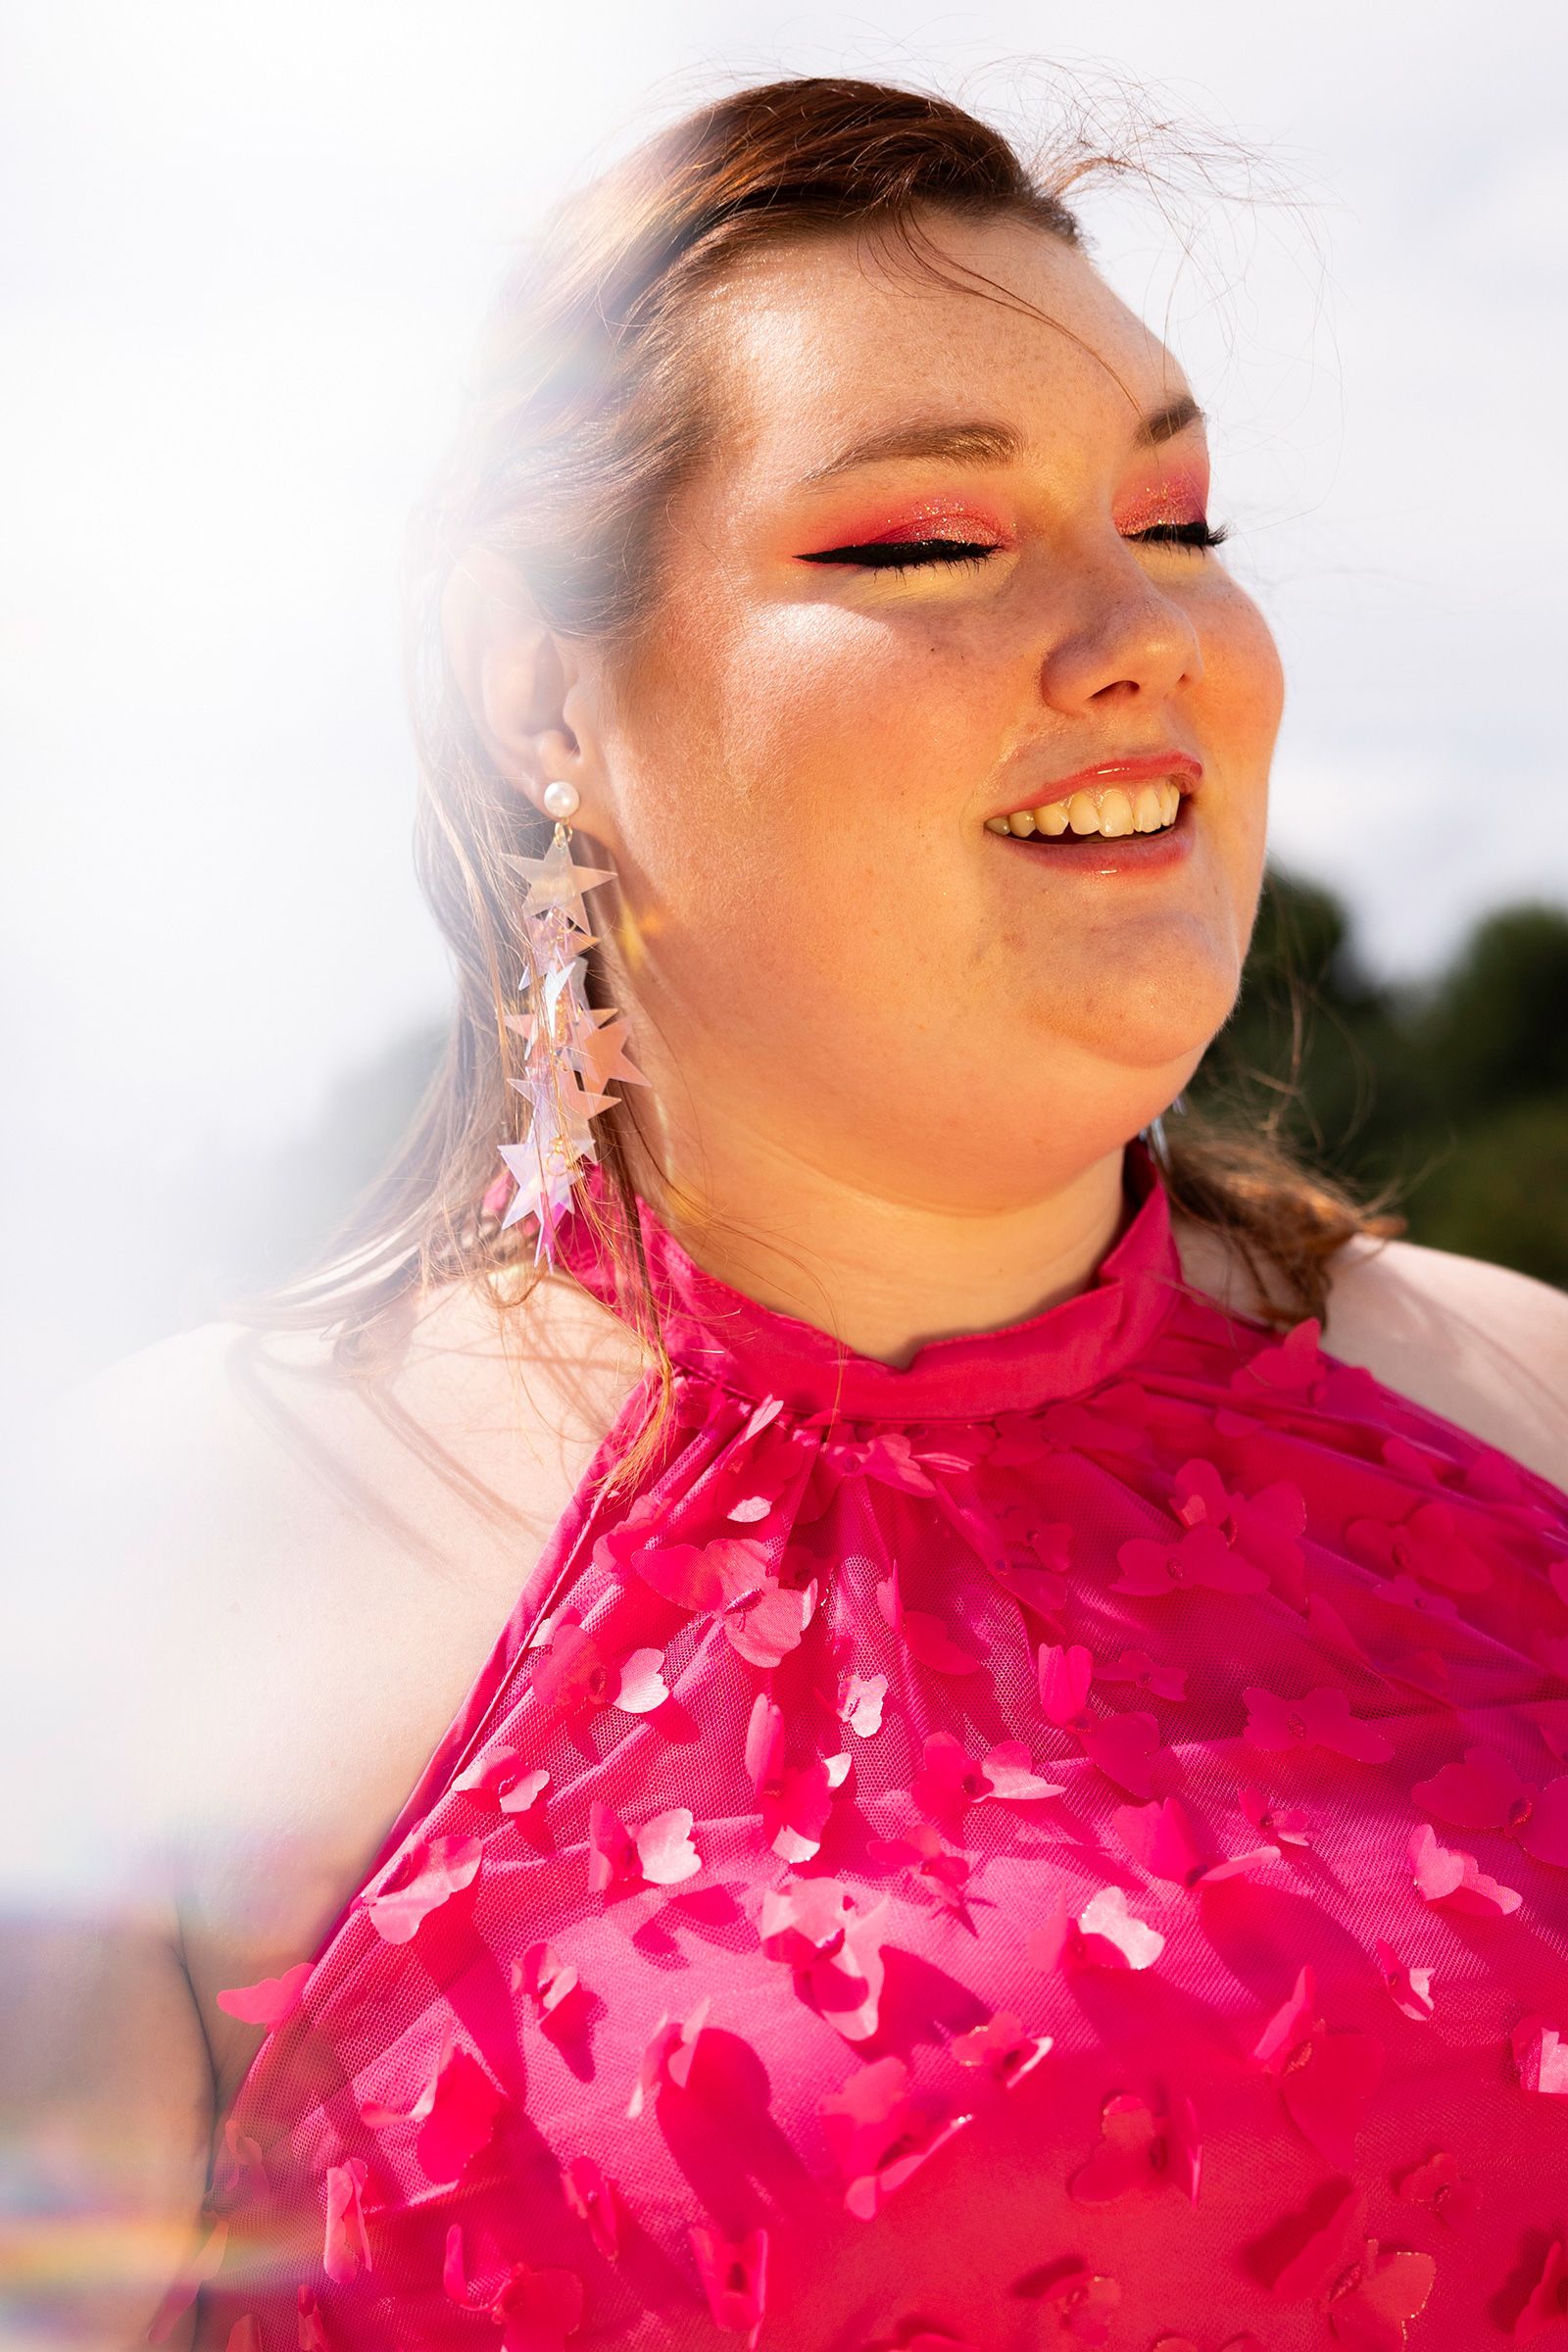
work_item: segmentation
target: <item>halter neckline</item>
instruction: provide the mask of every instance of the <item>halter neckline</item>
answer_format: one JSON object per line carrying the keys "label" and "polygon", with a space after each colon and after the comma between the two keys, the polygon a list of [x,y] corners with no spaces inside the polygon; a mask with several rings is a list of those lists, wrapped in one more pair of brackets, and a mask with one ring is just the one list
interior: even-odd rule
{"label": "halter neckline", "polygon": [[[697,1264],[645,1199],[638,1198],[643,1243],[668,1352],[678,1372],[760,1401],[775,1396],[798,1415],[901,1423],[995,1417],[1081,1395],[1129,1367],[1145,1351],[1174,1302],[1182,1281],[1164,1191],[1147,1149],[1139,1143],[1128,1150],[1124,1178],[1131,1216],[1086,1290],[1009,1325],[928,1340],[903,1367],[856,1351],[817,1326],[756,1299]],[[557,1231],[559,1260],[604,1303],[614,1303],[617,1283],[608,1252],[586,1216],[575,1210]],[[609,1189],[597,1167],[588,1178],[599,1205],[605,1205]]]}

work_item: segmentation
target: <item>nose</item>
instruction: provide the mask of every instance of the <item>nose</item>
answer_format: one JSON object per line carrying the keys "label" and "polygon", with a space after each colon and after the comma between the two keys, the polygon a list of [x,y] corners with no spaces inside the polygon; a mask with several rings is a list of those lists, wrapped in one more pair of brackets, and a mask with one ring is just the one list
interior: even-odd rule
{"label": "nose", "polygon": [[1114,550],[1071,562],[1071,596],[1056,604],[1052,641],[1041,662],[1040,682],[1044,700],[1054,709],[1073,715],[1100,702],[1157,703],[1181,686],[1198,683],[1204,671],[1199,635],[1183,603],[1160,588],[1123,541]]}

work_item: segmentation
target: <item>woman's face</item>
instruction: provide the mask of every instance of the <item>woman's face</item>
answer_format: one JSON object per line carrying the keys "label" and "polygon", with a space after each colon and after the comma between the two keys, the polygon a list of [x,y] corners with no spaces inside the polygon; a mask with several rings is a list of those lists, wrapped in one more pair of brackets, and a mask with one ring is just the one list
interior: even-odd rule
{"label": "woman's face", "polygon": [[668,1119],[698,1118],[703,1139],[807,1162],[884,1196],[962,1209],[1021,1206],[1124,1141],[1176,1095],[1234,1003],[1260,879],[1268,768],[1283,698],[1277,653],[1260,613],[1200,540],[1209,493],[1204,436],[1175,363],[1079,255],[1031,223],[926,218],[943,254],[1046,314],[1046,318],[890,265],[867,239],[819,240],[751,259],[720,290],[708,322],[717,431],[666,514],[659,612],[595,703],[599,779],[581,822],[612,853],[623,890],[613,973]]}

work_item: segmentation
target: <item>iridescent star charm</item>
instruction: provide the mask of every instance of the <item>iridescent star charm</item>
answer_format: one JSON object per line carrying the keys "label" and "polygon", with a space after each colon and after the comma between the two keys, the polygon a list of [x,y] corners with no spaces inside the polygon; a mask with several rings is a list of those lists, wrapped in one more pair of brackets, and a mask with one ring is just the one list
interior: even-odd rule
{"label": "iridescent star charm", "polygon": [[523,1041],[523,1069],[510,1081],[529,1106],[524,1138],[498,1149],[517,1187],[502,1220],[502,1231],[531,1216],[537,1223],[535,1262],[555,1263],[555,1234],[572,1206],[572,1186],[584,1160],[597,1160],[592,1122],[617,1100],[604,1091],[607,1082],[648,1083],[626,1056],[626,1022],[612,1010],[588,1005],[585,951],[595,944],[583,905],[583,893],[614,879],[613,871],[574,865],[570,856],[570,829],[559,821],[544,858],[508,855],[506,860],[529,885],[520,915],[528,942],[531,976],[524,979],[523,1010],[505,1014],[506,1028]]}

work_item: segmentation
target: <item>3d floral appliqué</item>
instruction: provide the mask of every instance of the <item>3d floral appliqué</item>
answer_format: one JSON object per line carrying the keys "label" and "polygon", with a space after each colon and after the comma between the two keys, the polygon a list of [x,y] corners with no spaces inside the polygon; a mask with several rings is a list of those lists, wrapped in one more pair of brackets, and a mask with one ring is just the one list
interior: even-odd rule
{"label": "3d floral appliqu\u00e9", "polygon": [[1268,1589],[1268,1577],[1229,1544],[1214,1526],[1200,1522],[1170,1542],[1137,1537],[1122,1544],[1116,1552],[1121,1573],[1111,1591],[1142,1597],[1168,1598],[1186,1590],[1206,1590],[1235,1594],[1254,1593]]}
{"label": "3d floral appliqu\u00e9", "polygon": [[1191,1891],[1249,1873],[1277,1859],[1277,1848],[1270,1842],[1228,1857],[1218,1853],[1186,1805],[1177,1796],[1140,1806],[1118,1806],[1111,1817],[1126,1847],[1151,1874]]}
{"label": "3d floral appliqu\u00e9", "polygon": [[425,2084],[411,2108],[405,2110],[376,2101],[362,2102],[361,2119],[378,2132],[412,2122],[419,2126],[415,2144],[416,2157],[426,2177],[435,2181],[453,2181],[489,2138],[506,2099],[472,2053],[457,2045],[450,2028],[444,2047]]}
{"label": "3d floral appliqu\u00e9", "polygon": [[1510,2048],[1523,2089],[1534,2094],[1568,2097],[1568,2040],[1538,2014],[1533,2013],[1520,2020],[1510,2033]]}
{"label": "3d floral appliqu\u00e9", "polygon": [[216,2007],[240,2021],[274,2031],[299,2007],[306,1984],[313,1972],[313,1963],[305,1960],[277,1977],[263,1979],[247,1986],[220,1990],[215,1994]]}
{"label": "3d floral appliqu\u00e9", "polygon": [[886,1971],[880,1944],[889,1900],[885,1896],[862,1911],[842,1883],[826,1877],[796,1880],[763,1893],[759,1927],[764,1953],[794,1970],[798,1991],[848,2040],[864,2040],[875,2033]]}
{"label": "3d floral appliqu\u00e9", "polygon": [[798,1645],[815,1608],[815,1583],[800,1588],[785,1586],[770,1566],[768,1546],[760,1541],[736,1537],[716,1539],[701,1546],[677,1543],[617,1548],[618,1560],[664,1597],[697,1615],[714,1615],[732,1645],[755,1665],[775,1666]]}
{"label": "3d floral appliqu\u00e9", "polygon": [[838,1718],[861,1739],[869,1739],[882,1728],[883,1712],[888,1687],[887,1677],[882,1675],[866,1676],[852,1672],[847,1680],[837,1705]]}
{"label": "3d floral appliqu\u00e9", "polygon": [[1346,1691],[1336,1686],[1317,1686],[1295,1699],[1258,1686],[1247,1686],[1241,1692],[1250,1712],[1244,1734],[1250,1744],[1265,1752],[1278,1752],[1298,1747],[1318,1746],[1354,1761],[1372,1763],[1388,1761],[1396,1751],[1387,1736],[1351,1715]]}
{"label": "3d floral appliqu\u00e9", "polygon": [[520,1958],[510,1963],[509,1972],[511,1990],[530,2000],[539,2019],[542,2023],[563,2007],[579,1988],[578,1971],[568,1964],[548,1943],[536,1942],[526,1947]]}
{"label": "3d floral appliqu\u00e9", "polygon": [[1234,1548],[1297,1608],[1304,1607],[1304,1559],[1300,1542],[1306,1528],[1306,1502],[1299,1487],[1289,1481],[1277,1481],[1250,1494],[1226,1489],[1212,1461],[1195,1457],[1181,1466],[1173,1482],[1173,1507],[1178,1518],[1189,1528],[1206,1524],[1226,1534]]}
{"label": "3d floral appliqu\u00e9", "polygon": [[1052,2035],[1027,2033],[1016,2013],[1002,2010],[983,2025],[954,2038],[950,2045],[951,2056],[961,2066],[984,2070],[1010,2089],[1032,2073],[1054,2046]]}
{"label": "3d floral appliqu\u00e9", "polygon": [[1478,2185],[1461,2175],[1456,2159],[1445,2151],[1437,2151],[1424,2161],[1396,2176],[1392,2182],[1396,2195],[1404,2202],[1428,2206],[1449,2229],[1462,2230],[1475,2218],[1483,2201]]}
{"label": "3d floral appliqu\u00e9", "polygon": [[824,2132],[843,2180],[845,2208],[858,2219],[869,2222],[890,2195],[971,2119],[966,2114],[942,2119],[929,2115],[909,2097],[909,2069],[897,2057],[886,2057],[857,2071],[839,2091],[819,2103]]}
{"label": "3d floral appliqu\u00e9", "polygon": [[688,2233],[714,2325],[722,2330],[745,2333],[750,2352],[755,2352],[765,2312],[769,2232],[760,2227],[733,2239],[711,2227],[693,2225]]}
{"label": "3d floral appliqu\u00e9", "polygon": [[781,1860],[798,1864],[812,1858],[819,1849],[835,1792],[844,1784],[852,1763],[847,1753],[828,1758],[817,1756],[796,1767],[785,1764],[786,1730],[782,1709],[763,1692],[757,1696],[748,1727],[744,1760],[760,1807],[764,1839]]}
{"label": "3d floral appliqu\u00e9", "polygon": [[1356,2352],[1401,2352],[1410,2324],[1422,2314],[1435,2283],[1437,2265],[1429,2253],[1406,2250],[1382,2251],[1375,2240],[1367,2240],[1359,2257],[1332,2288],[1328,2306],[1329,2325],[1334,2337]]}
{"label": "3d floral appliqu\u00e9", "polygon": [[1107,2097],[1102,2111],[1102,2137],[1099,2146],[1068,2180],[1068,2192],[1076,2202],[1088,2205],[1109,2205],[1139,2190],[1165,2184],[1175,2185],[1195,2206],[1199,2199],[1201,2160],[1196,2114],[1191,2099],[1178,2096],[1164,2112],[1137,2093],[1119,2092]]}
{"label": "3d floral appliqu\u00e9", "polygon": [[361,2269],[371,2270],[372,2263],[362,2198],[368,2178],[368,2167],[364,2159],[350,2156],[343,2164],[327,2167],[323,2181],[326,2211],[322,2265],[327,2277],[337,2283],[348,2283],[358,2277]]}
{"label": "3d floral appliqu\u00e9", "polygon": [[1083,1644],[1043,1644],[1037,1655],[1037,1680],[1042,1711],[1049,1724],[1071,1733],[1091,1762],[1132,1796],[1151,1798],[1154,1759],[1160,1743],[1156,1718],[1143,1710],[1092,1714],[1087,1704],[1094,1672],[1091,1651]]}
{"label": "3d floral appliqu\u00e9", "polygon": [[1559,2237],[1547,2245],[1540,2270],[1526,2301],[1515,2320],[1512,2331],[1513,2340],[1518,2343],[1532,2342],[1554,2324],[1568,2319],[1568,2245]]}
{"label": "3d floral appliqu\u00e9", "polygon": [[1141,1971],[1152,1967],[1166,1944],[1164,1936],[1129,1910],[1125,1890],[1112,1885],[1098,1891],[1075,1916],[1071,1915],[1065,1897],[1059,1897],[1042,1925],[1030,1934],[1027,1946],[1030,1959],[1038,1968],[1053,1969],[1060,1966]]}
{"label": "3d floral appliqu\u00e9", "polygon": [[589,1892],[605,1892],[617,1883],[639,1877],[654,1885],[676,1885],[697,1874],[703,1866],[691,1834],[695,1820],[689,1807],[669,1807],[648,1819],[633,1835],[609,1806],[597,1800],[590,1806],[588,1830]]}
{"label": "3d floral appliqu\u00e9", "polygon": [[442,2278],[447,2297],[466,2309],[484,2312],[501,2331],[499,2352],[565,2352],[565,2339],[580,2329],[586,2301],[582,2280],[573,2271],[557,2268],[536,2268],[522,2261],[512,2265],[493,2290],[474,2296],[466,2275],[462,2224],[454,2223],[448,2229]]}
{"label": "3d floral appliqu\u00e9", "polygon": [[1539,1788],[1523,1779],[1503,1755],[1482,1744],[1465,1749],[1462,1762],[1446,1764],[1431,1779],[1412,1787],[1412,1801],[1439,1819],[1471,1831],[1494,1831],[1513,1839],[1535,1861],[1568,1868],[1568,1775],[1561,1775]]}
{"label": "3d floral appliqu\u00e9", "polygon": [[366,1907],[373,1929],[385,1943],[407,1943],[416,1935],[424,1920],[454,1895],[471,1886],[480,1868],[483,1840],[478,1838],[442,1837],[415,1839],[398,1874],[401,1883],[390,1888],[384,1887]]}
{"label": "3d floral appliqu\u00e9", "polygon": [[1391,1998],[1398,2009],[1414,2022],[1427,2023],[1436,2012],[1431,1990],[1434,1971],[1430,1968],[1403,1964],[1393,1946],[1381,1936],[1374,1941],[1374,1951]]}
{"label": "3d floral appliqu\u00e9", "polygon": [[915,1805],[933,1821],[943,1822],[957,1818],[968,1805],[990,1799],[1019,1802],[1050,1798],[1062,1793],[1062,1786],[1035,1773],[1026,1742],[1002,1741],[978,1757],[971,1756],[952,1734],[934,1733],[925,1739],[921,1764],[913,1776],[909,1793]]}
{"label": "3d floral appliqu\u00e9", "polygon": [[550,1781],[549,1771],[529,1765],[517,1749],[502,1743],[483,1752],[472,1767],[454,1784],[456,1788],[493,1802],[503,1814],[520,1814],[533,1809]]}
{"label": "3d floral appliqu\u00e9", "polygon": [[620,2205],[612,2182],[592,2158],[580,2154],[566,2165],[563,2174],[563,2194],[570,2210],[585,2224],[598,2250],[611,2260],[617,2259],[620,2248]]}
{"label": "3d floral appliqu\u00e9", "polygon": [[1423,1501],[1397,1522],[1363,1517],[1349,1521],[1345,1529],[1346,1543],[1352,1556],[1392,1576],[1406,1575],[1446,1594],[1469,1594],[1485,1591],[1492,1585],[1492,1571],[1467,1543],[1454,1510],[1445,1502]]}
{"label": "3d floral appliqu\u00e9", "polygon": [[1486,1917],[1508,1915],[1521,1907],[1521,1894],[1481,1871],[1473,1856],[1442,1845],[1430,1824],[1421,1824],[1410,1837],[1408,1854],[1416,1889],[1427,1902]]}
{"label": "3d floral appliqu\u00e9", "polygon": [[666,2084],[684,2090],[688,2085],[699,2043],[711,2006],[710,1996],[703,1998],[684,2021],[673,2019],[667,2012],[660,2017],[644,2049],[626,2110],[627,2120],[636,2120]]}
{"label": "3d floral appliqu\u00e9", "polygon": [[1330,2031],[1315,2013],[1317,1997],[1314,1973],[1309,1963],[1301,1968],[1292,1994],[1266,2025],[1253,2050],[1254,2063],[1278,2081],[1283,2105],[1298,2129],[1328,2162],[1348,2172],[1354,2164],[1356,2134],[1384,2070],[1384,2050],[1376,2037],[1353,2030]]}

